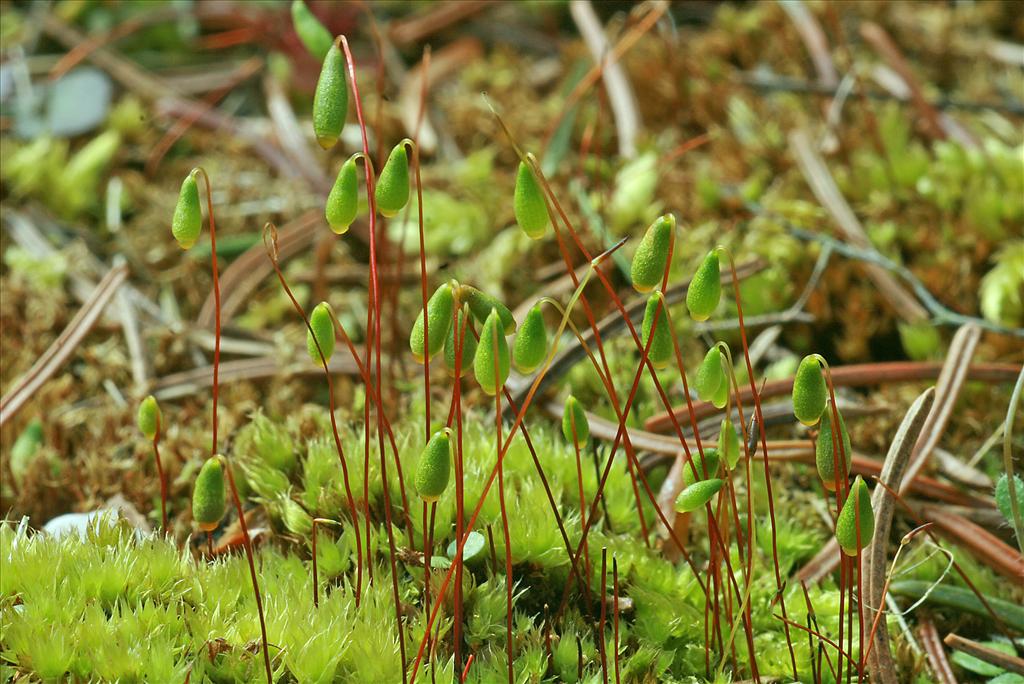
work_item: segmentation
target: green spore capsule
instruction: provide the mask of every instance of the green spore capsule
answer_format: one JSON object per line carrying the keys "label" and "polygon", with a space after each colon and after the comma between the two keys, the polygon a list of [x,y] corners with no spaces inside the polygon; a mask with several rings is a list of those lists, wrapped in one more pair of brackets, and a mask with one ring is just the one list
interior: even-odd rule
{"label": "green spore capsule", "polygon": [[339,47],[332,43],[324,57],[321,71],[314,94],[312,115],[314,131],[318,144],[325,149],[329,149],[335,145],[340,137],[347,116],[348,94],[345,76],[345,59]]}
{"label": "green spore capsule", "polygon": [[[1012,529],[1014,525],[1013,518],[1014,518],[1011,504],[1009,480],[1005,472],[998,479],[994,489],[994,497],[998,509]],[[1024,480],[1019,476],[1014,474],[1014,492],[1018,501],[1018,504],[1024,516]]]}
{"label": "green spore capsule", "polygon": [[172,234],[182,249],[187,250],[196,244],[202,229],[202,214],[197,179],[197,172],[194,170],[187,175],[182,184],[172,218]]}
{"label": "green spore capsule", "polygon": [[675,511],[682,513],[690,513],[703,507],[717,494],[724,484],[723,480],[715,478],[697,482],[682,490],[675,501]]}
{"label": "green spore capsule", "polygon": [[467,285],[462,285],[459,289],[459,300],[467,303],[473,316],[480,322],[484,322],[493,310],[497,311],[499,317],[506,335],[512,334],[516,329],[516,322],[510,310],[497,298],[485,293],[474,287]]}
{"label": "green spore capsule", "polygon": [[[718,389],[714,396],[712,397],[711,402],[716,408],[721,409],[727,405],[730,391],[730,384],[727,377],[726,380],[720,384]],[[722,361],[725,363],[726,361],[723,357]]]}
{"label": "green spore capsule", "polygon": [[818,422],[825,408],[828,397],[828,390],[822,374],[819,360],[813,355],[808,355],[803,358],[799,365],[794,379],[792,397],[795,417],[803,424],[810,426]]}
{"label": "green spore capsule", "polygon": [[717,250],[712,250],[705,258],[695,273],[687,290],[686,302],[691,318],[696,321],[705,321],[713,314],[719,303],[721,294],[719,254]]}
{"label": "green spore capsule", "polygon": [[223,456],[218,455],[207,459],[196,478],[192,500],[193,517],[200,529],[207,532],[215,530],[226,511],[225,498],[225,481]]}
{"label": "green spore capsule", "polygon": [[835,491],[836,483],[835,463],[840,463],[843,470],[839,477],[840,482],[846,482],[852,466],[852,447],[849,435],[843,417],[838,411],[840,431],[842,442],[843,458],[834,452],[831,410],[827,408],[822,417],[815,450],[817,471],[825,488],[830,491]]}
{"label": "green spore capsule", "polygon": [[332,231],[340,235],[346,233],[358,214],[358,181],[356,163],[356,155],[352,155],[341,167],[326,202],[325,211],[325,217]]}
{"label": "green spore capsule", "polygon": [[545,233],[549,219],[542,191],[532,170],[525,162],[520,162],[515,183],[513,208],[517,222],[526,235],[532,239],[540,239]]}
{"label": "green spore capsule", "polygon": [[[428,356],[432,357],[442,350],[452,322],[454,305],[454,294],[451,282],[440,285],[427,303],[427,330],[428,334],[427,347]],[[424,323],[423,310],[421,310],[414,322],[409,338],[410,349],[415,360],[420,363],[424,363]]]}
{"label": "green spore capsule", "polygon": [[293,26],[297,35],[310,54],[319,60],[323,60],[333,43],[333,38],[327,29],[308,8],[303,0],[293,0],[291,7]]}
{"label": "green spore capsule", "polygon": [[[655,292],[648,299],[642,324],[642,342],[645,347],[649,344],[648,357],[655,368],[659,369],[668,366],[673,356],[673,345],[668,317],[664,307],[664,298],[661,292]],[[654,339],[650,340],[652,329],[654,334]],[[655,326],[655,316],[657,320]]]}
{"label": "green spore capsule", "polygon": [[659,285],[663,279],[667,264],[672,237],[675,229],[675,218],[671,215],[664,215],[655,220],[647,230],[633,257],[631,268],[631,277],[634,287],[638,292],[645,293],[649,292]]}
{"label": "green spore capsule", "polygon": [[725,360],[717,344],[709,350],[698,368],[694,383],[694,388],[702,401],[712,401],[719,393],[720,388],[724,385],[728,388],[728,382],[724,369]]}
{"label": "green spore capsule", "polygon": [[702,457],[699,451],[692,452],[693,468],[684,459],[683,468],[683,481],[684,487],[688,487],[694,483],[703,480],[716,477],[719,469],[720,462],[720,458],[718,450],[713,448],[704,448]]}
{"label": "green spore capsule", "polygon": [[722,420],[718,440],[718,450],[721,454],[727,469],[730,471],[736,467],[741,455],[741,450],[739,440],[739,436],[730,419],[727,417]]}
{"label": "green spore capsule", "polygon": [[[837,520],[835,535],[840,546],[847,555],[854,556],[862,549],[870,543],[874,529],[874,517],[871,501],[870,493],[862,478],[858,476],[851,487],[850,492]],[[859,520],[859,545],[858,542],[858,518]]]}
{"label": "green spore capsule", "polygon": [[[499,316],[497,310],[492,310],[483,325],[474,360],[474,373],[479,384],[486,394],[493,395],[500,391],[508,377],[510,370],[510,351],[504,334],[502,330]],[[494,349],[497,345],[497,363],[495,363]]]}
{"label": "green spore capsule", "polygon": [[406,206],[410,195],[409,164],[404,141],[394,147],[381,171],[375,191],[377,208],[382,215],[386,217],[394,216]]}
{"label": "green spore capsule", "polygon": [[[444,346],[444,355],[445,365],[449,375],[454,377],[456,369],[456,336],[462,328],[463,317],[467,315],[464,311],[458,311],[453,324],[449,329]],[[466,331],[463,337],[461,347],[462,352],[459,373],[460,377],[472,371],[473,362],[477,347],[477,342],[467,322]]]}
{"label": "green spore capsule", "polygon": [[157,433],[162,422],[162,415],[156,399],[153,395],[149,395],[140,402],[137,414],[137,424],[140,431],[147,439],[152,440],[156,437]]}
{"label": "green spore capsule", "polygon": [[513,349],[513,362],[516,369],[524,375],[531,373],[539,367],[545,360],[548,349],[547,332],[539,304],[531,308],[520,327],[515,339]]}
{"label": "green spore capsule", "polygon": [[446,428],[435,433],[425,446],[418,462],[415,477],[415,487],[418,494],[425,502],[430,503],[436,502],[447,488],[450,478],[451,458],[450,429]]}
{"label": "green spore capsule", "polygon": [[562,433],[567,442],[573,443],[575,427],[575,442],[581,446],[587,445],[590,437],[589,423],[582,405],[574,396],[569,395],[565,402],[562,420]]}
{"label": "green spore capsule", "polygon": [[306,339],[308,353],[312,361],[318,365],[322,363],[320,354],[322,350],[324,361],[329,362],[332,356],[335,346],[335,330],[330,305],[326,302],[321,302],[314,308],[309,317],[309,321],[312,332],[308,329]]}

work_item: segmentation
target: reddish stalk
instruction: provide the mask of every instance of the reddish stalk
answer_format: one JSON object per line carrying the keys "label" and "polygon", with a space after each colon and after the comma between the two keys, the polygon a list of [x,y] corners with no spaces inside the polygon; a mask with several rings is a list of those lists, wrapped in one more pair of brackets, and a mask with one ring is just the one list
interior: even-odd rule
{"label": "reddish stalk", "polygon": [[613,655],[615,678],[616,684],[620,684],[619,647],[619,585],[617,567],[617,560],[614,555],[612,560],[613,582],[613,619],[614,651]]}
{"label": "reddish stalk", "polygon": [[[211,238],[211,262],[215,307],[215,343],[213,364],[212,405],[212,425],[211,458],[217,454],[219,379],[219,372],[221,337],[221,298],[217,257],[215,219],[212,201],[212,187],[207,173],[201,166],[196,169],[202,175],[206,189],[208,216]],[[255,565],[252,546],[243,509],[234,479],[230,460],[225,456],[229,487],[239,520],[259,617],[265,668],[268,684],[273,684],[273,680],[264,613]]]}
{"label": "reddish stalk", "polygon": [[[499,504],[505,545],[506,600],[507,656],[508,660],[507,667],[509,684],[514,684],[513,651],[512,631],[513,627],[513,599],[511,542],[504,490],[503,459],[497,459]],[[502,448],[501,393],[495,387],[495,421],[496,453]],[[501,378],[498,348],[498,335],[504,334],[499,325],[495,326],[492,340],[495,380],[499,383]],[[510,433],[510,443],[514,434]]]}
{"label": "reddish stalk", "polygon": [[[765,454],[764,467],[771,533],[773,563],[779,601],[783,618],[787,618],[784,590],[778,556],[777,536],[770,469],[767,457],[768,450],[766,433],[759,395],[756,388],[745,326],[744,327],[739,283],[734,259],[730,256],[729,261],[737,310],[737,317],[745,362],[761,439],[763,453]],[[794,679],[799,679],[789,626],[790,620],[785,620],[784,629],[792,666]]]}
{"label": "reddish stalk", "polygon": [[314,341],[328,386],[329,402],[329,414],[335,446],[342,469],[343,481],[348,505],[352,515],[356,541],[357,563],[357,577],[354,598],[358,608],[361,595],[363,560],[357,508],[351,489],[346,458],[340,437],[335,412],[335,395],[332,376],[325,356],[318,340],[312,329],[307,315],[301,305],[295,297],[284,276],[279,263],[277,245],[277,228],[271,223],[267,223],[264,227],[263,237],[266,250],[280,284],[306,327],[310,339]]}
{"label": "reddish stalk", "polygon": [[[570,418],[576,463],[578,482],[578,492],[581,520],[581,526],[585,524],[586,516],[586,503],[583,485],[583,480],[581,458],[574,414],[570,414]],[[588,546],[584,543],[584,571],[589,583],[592,573],[589,550]]]}
{"label": "reddish stalk", "polygon": [[156,430],[152,443],[160,486],[161,506],[162,528],[162,534],[166,535],[168,532],[168,519],[166,505],[168,490],[166,479],[159,450],[159,443],[162,426],[161,416],[158,411]]}
{"label": "reddish stalk", "polygon": [[[456,519],[456,538],[462,539],[464,531],[464,475],[461,391],[462,356],[466,330],[469,324],[468,314],[458,315],[461,306],[456,306],[453,312],[453,325],[459,325],[459,329],[454,333],[455,345],[455,377],[453,383],[453,391],[452,408],[455,414],[457,448],[454,463],[455,467]],[[456,581],[453,593],[453,634],[455,665],[457,669],[461,664],[463,596],[463,578],[462,545],[460,544],[453,562]],[[445,590],[443,584],[439,591],[438,604]],[[472,660],[472,654],[465,667],[464,674],[468,673],[469,664]],[[415,680],[415,665],[413,677]]]}
{"label": "reddish stalk", "polygon": [[[369,262],[370,266],[368,319],[366,349],[367,366],[370,362],[370,346],[374,344],[376,373],[378,381],[381,377],[381,333],[379,285],[376,238],[376,207],[374,189],[374,173],[369,158],[368,138],[359,95],[354,63],[346,36],[338,36],[345,55],[366,159],[366,182],[369,210]],[[402,667],[403,683],[407,681],[407,667],[395,555],[395,545],[391,517],[390,487],[388,482],[385,450],[382,437],[383,429],[383,409],[379,392],[375,392],[376,400],[378,446],[385,504],[386,531],[389,543],[390,565],[397,632]],[[408,516],[408,505],[405,500],[405,490],[399,456],[396,451],[395,457],[396,466],[410,546],[413,542],[412,528]],[[369,404],[367,400],[364,412],[364,427],[369,428]],[[370,436],[368,428],[364,433],[365,448],[368,454]],[[367,471],[364,480],[369,480]],[[370,544],[369,534],[366,543]],[[424,638],[429,638],[429,631]]]}
{"label": "reddish stalk", "polygon": [[601,607],[598,628],[598,642],[601,664],[603,683],[608,684],[608,671],[605,644],[606,609],[607,605],[606,597],[607,591],[607,547],[602,547],[601,586]]}

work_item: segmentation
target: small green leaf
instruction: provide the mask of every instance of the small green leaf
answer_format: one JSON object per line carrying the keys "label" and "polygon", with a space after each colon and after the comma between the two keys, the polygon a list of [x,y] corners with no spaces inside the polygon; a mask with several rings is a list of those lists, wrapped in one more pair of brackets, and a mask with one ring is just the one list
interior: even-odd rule
{"label": "small green leaf", "polygon": [[547,355],[548,349],[547,332],[539,303],[531,308],[520,327],[515,339],[513,349],[513,362],[517,370],[524,375],[531,373],[543,363]]}
{"label": "small green leaf", "polygon": [[719,348],[716,344],[706,354],[698,369],[694,382],[694,388],[702,401],[711,401],[718,395],[721,385],[728,386],[728,381],[724,370],[725,360]]}
{"label": "small green leaf", "polygon": [[137,424],[141,433],[149,440],[153,440],[156,436],[161,424],[161,413],[158,403],[153,395],[149,395],[140,402],[137,415]]}
{"label": "small green leaf", "polygon": [[582,405],[574,396],[569,395],[565,402],[562,420],[562,433],[566,441],[584,446],[588,443],[590,436],[589,423]]}
{"label": "small green leaf", "polygon": [[825,488],[830,491],[835,491],[836,481],[835,464],[845,462],[843,470],[839,477],[840,482],[846,482],[852,466],[852,447],[849,435],[843,417],[838,411],[840,430],[844,459],[834,452],[832,423],[831,402],[828,402],[826,409],[822,417],[815,450],[817,471]]}
{"label": "small green leaf", "polygon": [[719,256],[717,250],[711,250],[695,273],[687,289],[686,302],[691,318],[696,321],[705,321],[713,314],[719,303],[721,293]]}
{"label": "small green leaf", "polygon": [[418,494],[425,502],[430,503],[436,502],[447,488],[450,479],[451,455],[450,430],[446,428],[435,433],[424,448],[419,460],[415,476],[415,487]]}
{"label": "small green leaf", "polygon": [[689,485],[679,494],[675,502],[675,511],[682,513],[688,513],[700,509],[712,499],[724,485],[724,481],[720,479],[707,479]]}
{"label": "small green leaf", "polygon": [[394,147],[381,171],[375,191],[376,202],[378,211],[385,217],[390,217],[399,213],[407,205],[410,194],[409,163],[404,140]]}
{"label": "small green leaf", "polygon": [[720,458],[717,448],[703,448],[703,458],[700,451],[691,451],[692,465],[684,460],[683,469],[683,481],[684,487],[688,487],[696,482],[716,477],[718,473],[720,464]]}
{"label": "small green leaf", "polygon": [[193,517],[201,530],[210,531],[216,528],[226,511],[225,483],[223,467],[223,456],[218,455],[207,459],[197,476],[193,492],[192,503]]}
{"label": "small green leaf", "polygon": [[345,77],[345,58],[337,45],[332,44],[326,53],[314,94],[312,115],[314,131],[318,144],[325,149],[329,149],[336,144],[341,135],[347,114],[348,92]]}
{"label": "small green leaf", "polygon": [[497,312],[506,335],[514,333],[516,329],[516,324],[513,314],[500,300],[469,285],[460,285],[459,290],[459,300],[467,303],[473,316],[478,322],[483,323],[494,309]]}
{"label": "small green leaf", "polygon": [[672,237],[675,229],[675,217],[670,214],[658,218],[651,225],[646,232],[634,255],[631,268],[631,278],[635,289],[642,293],[650,292],[661,283],[666,269]]}
{"label": "small green leaf", "polygon": [[175,207],[172,219],[172,233],[181,248],[187,250],[194,246],[198,239],[202,228],[202,215],[197,180],[197,171],[193,170],[186,177],[182,183],[177,203]]}
{"label": "small green leaf", "polygon": [[792,397],[795,417],[802,423],[809,426],[818,422],[824,410],[828,396],[828,392],[819,360],[813,355],[803,357],[794,379]]}
{"label": "small green leaf", "polygon": [[293,0],[291,7],[292,20],[296,33],[307,50],[318,60],[323,60],[333,44],[333,38],[328,30],[308,8],[303,0]]}
{"label": "small green leaf", "polygon": [[[837,520],[835,535],[840,546],[847,555],[856,556],[859,550],[870,544],[874,529],[874,517],[870,493],[862,478],[858,476],[851,487],[848,497]],[[858,542],[858,517],[859,519],[859,545]]]}
{"label": "small green leaf", "polygon": [[338,235],[346,233],[358,214],[358,181],[356,165],[356,155],[352,155],[341,167],[334,184],[328,196],[325,207],[325,217],[332,230]]}
{"label": "small green leaf", "polygon": [[720,430],[718,441],[718,450],[723,456],[726,467],[730,471],[736,467],[742,453],[739,442],[739,436],[730,419],[727,417],[722,420]]}
{"label": "small green leaf", "polygon": [[[994,491],[994,497],[998,509],[1013,529],[1013,514],[1011,505],[1010,494],[1009,479],[1004,472],[997,481]],[[1018,501],[1018,507],[1024,517],[1024,480],[1018,475],[1014,473],[1014,492]]]}
{"label": "small green leaf", "polygon": [[532,170],[524,161],[519,163],[514,192],[514,212],[517,222],[526,235],[532,239],[540,239],[545,233],[549,219],[542,191]]}
{"label": "small green leaf", "polygon": [[[500,391],[508,377],[510,370],[510,353],[497,310],[492,310],[483,325],[474,360],[474,373],[478,383],[485,393],[493,396]],[[494,358],[495,346],[497,350],[497,362]]]}
{"label": "small green leaf", "polygon": [[[330,362],[335,346],[335,330],[330,305],[326,302],[322,302],[314,308],[309,317],[310,326],[312,333],[307,328],[307,351],[313,363],[319,365],[324,362]],[[321,350],[323,354],[323,362],[320,354]]]}
{"label": "small green leaf", "polygon": [[[664,298],[661,292],[656,292],[648,298],[642,323],[642,343],[646,348],[649,343],[648,356],[653,366],[658,369],[667,367],[672,360],[674,350],[668,317],[664,305]],[[649,342],[653,329],[654,339]]]}
{"label": "small green leaf", "polygon": [[[452,324],[454,304],[453,287],[451,281],[441,285],[427,302],[426,314],[428,339],[427,344],[427,353],[431,358],[442,350]],[[421,310],[414,322],[410,335],[410,349],[415,360],[420,363],[424,363],[424,321],[423,310]]]}

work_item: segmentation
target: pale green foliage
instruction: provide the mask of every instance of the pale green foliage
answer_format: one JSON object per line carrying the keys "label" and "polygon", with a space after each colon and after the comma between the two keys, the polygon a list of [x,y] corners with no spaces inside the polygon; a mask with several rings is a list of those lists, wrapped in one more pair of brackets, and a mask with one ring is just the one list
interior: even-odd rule
{"label": "pale green foliage", "polygon": [[982,279],[980,294],[980,302],[981,310],[985,318],[993,322],[1009,326],[1024,326],[1024,240],[1006,242],[995,256],[995,265]]}

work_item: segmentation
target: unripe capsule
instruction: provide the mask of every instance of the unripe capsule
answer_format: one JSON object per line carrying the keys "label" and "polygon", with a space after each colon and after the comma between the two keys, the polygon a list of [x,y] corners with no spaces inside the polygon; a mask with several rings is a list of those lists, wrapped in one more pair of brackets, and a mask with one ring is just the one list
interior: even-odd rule
{"label": "unripe capsule", "polygon": [[[642,324],[642,343],[646,348],[649,343],[648,352],[648,357],[655,368],[664,368],[669,364],[673,356],[673,345],[667,313],[664,306],[664,298],[661,292],[655,292],[648,299]],[[650,340],[653,329],[654,339]]]}
{"label": "unripe capsule", "polygon": [[323,60],[332,45],[333,39],[330,33],[318,19],[311,12],[302,0],[293,0],[291,7],[291,12],[294,28],[301,41],[308,51],[318,60]]}
{"label": "unripe capsule", "polygon": [[688,513],[699,509],[709,502],[724,485],[724,481],[718,478],[703,480],[690,485],[680,492],[675,502],[675,511],[683,513]]}
{"label": "unripe capsule", "polygon": [[840,482],[845,482],[850,472],[852,464],[852,447],[849,435],[842,415],[837,410],[839,421],[843,458],[835,453],[833,445],[833,436],[831,411],[827,409],[822,418],[815,449],[817,471],[825,488],[830,491],[835,491],[836,481],[835,464],[838,462],[843,470],[839,477]]}
{"label": "unripe capsule", "polygon": [[683,466],[683,481],[684,487],[688,487],[696,482],[716,477],[719,469],[720,461],[720,457],[717,449],[711,448],[704,448],[702,457],[699,451],[691,453],[692,459],[692,469],[690,464],[684,461]]}
{"label": "unripe capsule", "polygon": [[795,417],[802,423],[809,426],[814,424],[819,420],[825,408],[828,397],[828,390],[822,374],[819,360],[813,354],[803,358],[799,365],[794,379],[792,397]]}
{"label": "unripe capsule", "polygon": [[631,277],[634,287],[638,292],[645,293],[650,291],[659,285],[664,277],[672,238],[675,228],[675,219],[673,215],[669,214],[660,217],[653,222],[646,232],[634,254],[631,269]]}
{"label": "unripe capsule", "polygon": [[[432,357],[442,349],[452,323],[454,303],[452,283],[443,283],[428,300],[426,309],[428,330],[427,349],[428,356]],[[422,309],[414,321],[410,336],[410,349],[417,362],[424,363],[424,319]]]}
{"label": "unripe capsule", "polygon": [[719,255],[717,250],[711,250],[695,273],[687,289],[686,302],[691,318],[696,321],[703,321],[708,319],[714,312],[718,305],[721,294]]}
{"label": "unripe capsule", "polygon": [[516,179],[513,204],[516,221],[527,236],[533,239],[539,239],[544,235],[549,219],[542,191],[532,170],[525,162],[520,162]]}
{"label": "unripe capsule", "polygon": [[194,246],[198,239],[202,228],[202,215],[197,180],[197,171],[193,170],[186,177],[181,186],[177,203],[175,207],[172,219],[172,233],[181,248],[187,250]]}
{"label": "unripe capsule", "polygon": [[450,430],[446,428],[433,435],[424,448],[417,466],[415,477],[415,487],[418,494],[425,502],[430,503],[436,502],[444,492],[448,484],[450,476],[451,447],[450,442]]}
{"label": "unripe capsule", "polygon": [[330,305],[326,302],[322,302],[314,308],[309,317],[310,326],[312,333],[307,329],[306,341],[308,354],[315,364],[322,364],[320,353],[322,350],[324,362],[329,362],[335,347],[335,330]]}
{"label": "unripe capsule", "polygon": [[210,531],[216,528],[223,517],[226,509],[225,500],[225,486],[223,456],[218,455],[207,459],[196,478],[192,500],[193,517],[201,530]]}
{"label": "unripe capsule", "polygon": [[[720,384],[718,389],[714,396],[712,397],[711,402],[716,408],[721,409],[727,405],[730,391],[730,383],[728,377]],[[726,363],[726,359],[722,358],[723,363]]]}
{"label": "unripe capsule", "polygon": [[[506,339],[501,327],[499,316],[496,310],[492,310],[483,325],[474,360],[474,373],[479,384],[486,394],[493,395],[500,391],[508,377],[510,369],[510,353]],[[497,346],[497,363],[494,353]]]}
{"label": "unripe capsule", "polygon": [[410,194],[409,165],[405,143],[400,141],[392,150],[379,176],[375,192],[377,208],[383,216],[390,217],[395,215],[404,208],[408,201]]}
{"label": "unripe capsule", "polygon": [[506,335],[512,334],[516,329],[516,323],[511,311],[500,300],[469,285],[461,285],[459,289],[459,300],[467,303],[473,316],[481,323],[485,321],[492,311],[496,310]]}
{"label": "unripe capsule", "polygon": [[721,386],[729,384],[724,370],[725,360],[719,348],[716,344],[708,351],[699,367],[693,384],[699,398],[703,401],[711,401],[718,395]]}
{"label": "unripe capsule", "polygon": [[[461,310],[456,313],[456,317],[447,334],[444,349],[444,355],[445,365],[449,375],[454,376],[456,369],[455,359],[456,343],[456,336],[462,330],[463,318],[467,314]],[[477,342],[467,322],[466,330],[461,343],[460,377],[471,371],[477,347]]]}
{"label": "unripe capsule", "polygon": [[587,444],[590,436],[588,419],[580,402],[574,396],[569,395],[565,402],[562,420],[562,432],[565,439],[571,443],[575,440],[577,444],[583,446]]}
{"label": "unripe capsule", "polygon": [[517,370],[524,375],[532,372],[542,364],[546,358],[548,347],[547,332],[539,304],[531,308],[520,327],[515,339],[513,349],[513,362]]}
{"label": "unripe capsule", "polygon": [[358,182],[356,164],[356,155],[352,155],[341,167],[326,202],[325,211],[326,220],[333,231],[338,235],[346,233],[358,214]]}
{"label": "unripe capsule", "polygon": [[141,433],[149,440],[153,440],[156,436],[162,422],[162,415],[157,401],[153,395],[149,395],[140,402],[137,415],[137,424]]}
{"label": "unripe capsule", "polygon": [[[851,487],[848,497],[837,520],[835,535],[840,546],[847,555],[855,556],[862,549],[870,543],[874,529],[874,518],[870,493],[862,478],[858,476]],[[858,521],[859,523],[859,545],[858,542]]]}
{"label": "unripe capsule", "polygon": [[722,420],[718,441],[718,450],[721,454],[727,469],[731,470],[736,467],[741,455],[741,450],[739,442],[739,437],[730,419],[727,417]]}
{"label": "unripe capsule", "polygon": [[329,149],[336,144],[341,135],[347,114],[348,94],[345,76],[345,59],[339,47],[333,43],[326,52],[314,95],[312,115],[314,131],[318,144],[325,149]]}
{"label": "unripe capsule", "polygon": [[[1005,472],[998,479],[994,489],[994,496],[997,507],[1007,522],[1014,528],[1014,518],[1011,504],[1009,478]],[[1024,480],[1018,475],[1014,474],[1014,492],[1018,501],[1018,505],[1024,514]]]}

